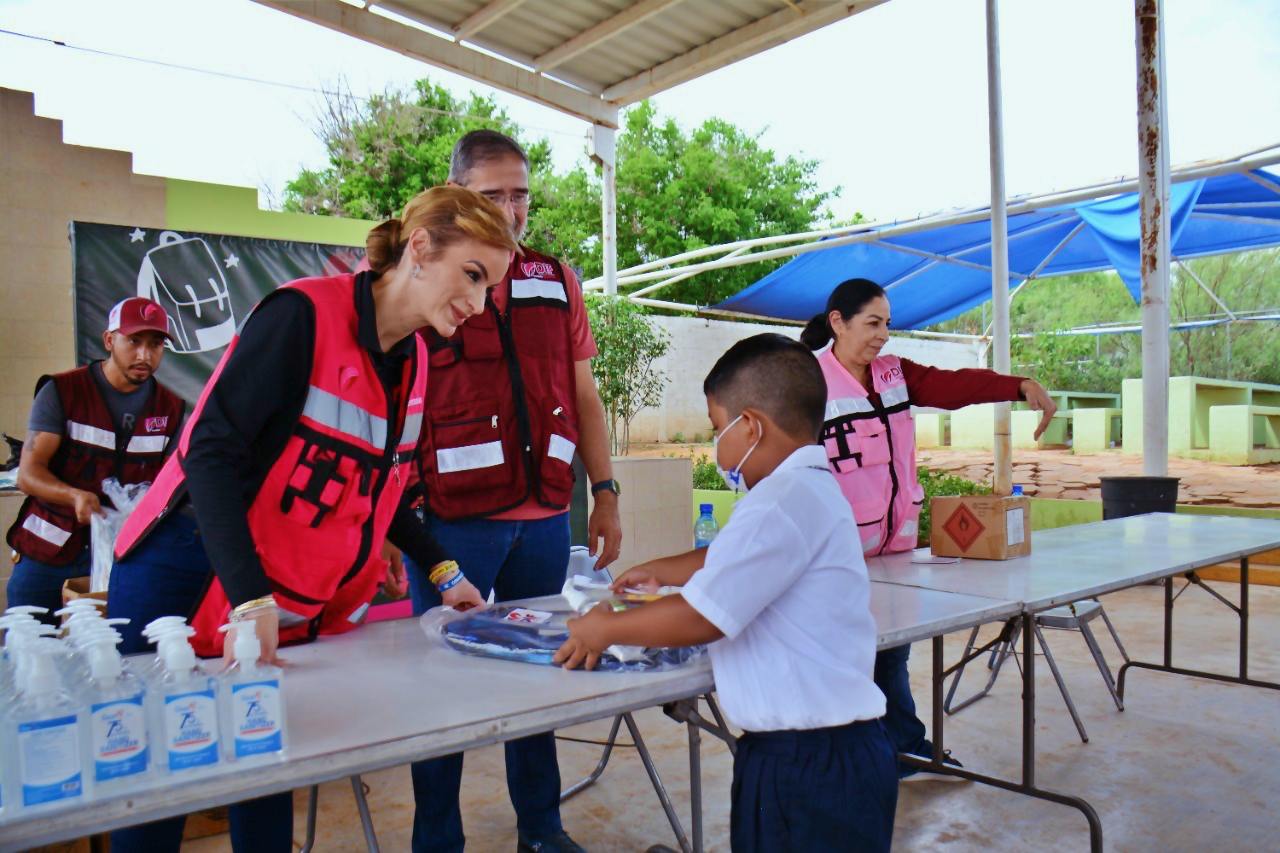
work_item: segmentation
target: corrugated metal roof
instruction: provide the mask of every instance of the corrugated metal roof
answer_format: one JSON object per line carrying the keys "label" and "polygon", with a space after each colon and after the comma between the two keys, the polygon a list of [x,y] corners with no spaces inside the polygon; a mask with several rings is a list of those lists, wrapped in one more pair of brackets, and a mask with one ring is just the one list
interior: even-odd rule
{"label": "corrugated metal roof", "polygon": [[877,5],[886,0],[388,0],[379,3],[356,0],[256,0],[266,5],[397,51],[602,124],[615,124],[617,109]]}

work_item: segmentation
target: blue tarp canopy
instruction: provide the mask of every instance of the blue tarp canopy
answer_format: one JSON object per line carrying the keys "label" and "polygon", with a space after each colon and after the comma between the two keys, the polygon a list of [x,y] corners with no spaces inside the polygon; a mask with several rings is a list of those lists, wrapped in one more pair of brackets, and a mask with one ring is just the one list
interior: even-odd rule
{"label": "blue tarp canopy", "polygon": [[[984,220],[940,225],[911,233],[884,236],[802,254],[714,308],[781,319],[804,320],[823,310],[830,291],[844,279],[859,277],[874,280],[889,291],[895,329],[920,329],[948,320],[991,298],[991,227],[989,214]],[[1116,269],[1137,302],[1140,296],[1139,197],[1132,193],[1008,215],[1010,286],[1015,288],[1028,279],[1108,269]],[[1280,176],[1260,169],[1175,183],[1171,189],[1170,227],[1173,258],[1185,259],[1280,245]],[[877,227],[872,232],[901,230],[902,223]]]}

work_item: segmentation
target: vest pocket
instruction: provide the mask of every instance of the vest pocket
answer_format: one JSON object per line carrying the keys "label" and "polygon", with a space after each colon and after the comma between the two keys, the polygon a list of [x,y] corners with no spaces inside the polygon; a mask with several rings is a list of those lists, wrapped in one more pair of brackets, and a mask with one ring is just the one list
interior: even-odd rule
{"label": "vest pocket", "polygon": [[483,401],[432,413],[424,448],[424,467],[428,481],[428,491],[434,486],[444,494],[452,495],[512,486],[514,466],[521,461],[509,452],[503,441],[504,432],[513,428],[509,423],[509,416],[496,401]]}
{"label": "vest pocket", "polygon": [[557,505],[567,505],[570,500],[575,479],[572,466],[579,436],[578,427],[565,406],[551,399],[544,398],[535,402],[531,417],[535,434],[535,453],[539,461],[539,476],[543,501]]}
{"label": "vest pocket", "polygon": [[491,312],[487,310],[470,318],[460,327],[463,356],[469,360],[489,360],[501,358],[503,353],[502,344],[496,321]]}

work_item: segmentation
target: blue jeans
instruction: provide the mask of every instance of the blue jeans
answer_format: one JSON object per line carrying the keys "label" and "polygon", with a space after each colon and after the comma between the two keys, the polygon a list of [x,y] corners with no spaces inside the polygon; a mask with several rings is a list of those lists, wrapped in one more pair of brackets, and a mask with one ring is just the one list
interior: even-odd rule
{"label": "blue jeans", "polygon": [[62,583],[71,578],[82,577],[90,575],[91,557],[90,550],[87,546],[76,559],[67,565],[55,566],[24,556],[15,564],[6,588],[7,606],[37,606],[46,608],[50,613],[38,618],[47,623],[56,625],[59,619],[51,614],[62,607]]}
{"label": "blue jeans", "polygon": [[[498,521],[484,519],[448,522],[429,516],[426,522],[430,532],[484,597],[493,589],[497,602],[560,592],[566,576],[570,544],[569,516],[565,514],[534,521]],[[508,786],[520,834],[536,838],[562,830],[559,807],[560,779],[553,733],[544,733],[504,743]],[[411,768],[415,799],[415,814],[412,842],[413,853],[462,852],[465,839],[458,799],[464,757],[461,753],[414,763]],[[440,604],[442,599],[427,577],[427,567],[418,567],[406,555],[405,562],[415,615]]]}
{"label": "blue jeans", "polygon": [[[908,667],[910,644],[877,652],[874,668],[874,682],[886,696],[886,713],[882,720],[890,741],[899,753],[905,752],[925,758],[933,758],[933,746],[926,736],[926,727],[916,714],[916,708],[911,689]],[[914,768],[900,765],[900,773],[914,772]]]}
{"label": "blue jeans", "polygon": [[[108,616],[128,618],[133,621],[118,628],[124,639],[119,649],[125,655],[149,650],[140,631],[153,619],[167,615],[191,616],[213,573],[194,520],[179,513],[159,523],[128,558],[114,563],[109,586]],[[293,807],[291,791],[231,805],[229,810],[231,843],[235,853],[287,853],[292,850]],[[182,816],[111,832],[110,842],[113,853],[179,851],[185,820]]]}

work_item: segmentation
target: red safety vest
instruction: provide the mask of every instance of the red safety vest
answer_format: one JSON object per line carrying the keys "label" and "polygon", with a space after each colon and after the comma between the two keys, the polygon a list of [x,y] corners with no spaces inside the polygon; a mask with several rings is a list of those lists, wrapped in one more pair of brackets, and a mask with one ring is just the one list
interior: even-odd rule
{"label": "red safety vest", "polygon": [[572,464],[579,433],[569,289],[558,260],[527,249],[513,260],[505,280],[497,286],[510,289],[505,316],[489,299],[484,312],[469,318],[448,340],[428,329],[432,382],[428,392],[428,418],[420,464],[428,504],[433,514],[448,520],[486,516],[514,508],[532,496],[543,506],[564,509],[570,502],[574,480]]}
{"label": "red safety vest", "polygon": [[[415,334],[415,357],[406,360],[398,393],[387,394],[365,348],[359,345],[353,274],[297,280],[283,286],[305,295],[315,307],[315,330],[310,381],[306,402],[282,453],[269,470],[248,511],[248,526],[280,611],[280,643],[305,642],[320,634],[342,633],[359,625],[387,570],[380,550],[406,485],[409,465],[420,439],[426,386],[427,362],[425,343]],[[183,467],[192,429],[199,419],[206,399],[239,339],[232,342],[206,388],[174,455],[117,538],[116,559],[124,558],[177,503],[185,489]],[[227,621],[231,607],[220,582],[215,577],[190,620],[197,633],[192,643],[202,656],[220,655],[223,637],[216,629]]]}
{"label": "red safety vest", "polygon": [[832,469],[846,499],[851,503],[865,554],[884,554],[916,548],[918,522],[924,495],[916,475],[914,426],[909,394],[898,357],[881,355],[870,364],[871,389],[879,395],[880,405],[873,405],[866,390],[859,384],[829,349],[817,357],[827,385],[827,402],[822,435]]}
{"label": "red safety vest", "polygon": [[[89,366],[40,378],[36,392],[47,382],[53,380],[64,411],[65,431],[48,468],[60,480],[77,489],[92,492],[109,505],[101,489],[102,480],[112,476],[125,485],[152,481],[163,466],[166,447],[181,425],[184,401],[157,382],[147,406],[129,435],[117,434],[115,423]],[[77,559],[88,544],[89,526],[78,524],[72,508],[54,505],[28,495],[6,537],[11,547],[23,556],[53,565],[66,565]]]}

